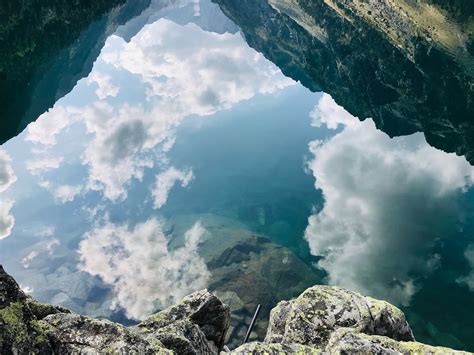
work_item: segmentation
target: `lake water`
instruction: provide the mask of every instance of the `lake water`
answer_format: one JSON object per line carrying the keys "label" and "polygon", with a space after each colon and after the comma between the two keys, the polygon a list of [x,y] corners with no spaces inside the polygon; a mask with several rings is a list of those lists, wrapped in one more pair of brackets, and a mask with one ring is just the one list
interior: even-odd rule
{"label": "lake water", "polygon": [[[445,152],[428,144],[422,132],[392,138],[377,128],[371,117],[360,121],[323,92],[313,92],[286,75],[276,65],[248,45],[239,27],[226,17],[215,4],[203,0],[166,5],[156,0],[142,13],[108,36],[90,73],[26,129],[0,147],[0,261],[18,281],[23,289],[41,301],[63,305],[86,315],[108,318],[130,324],[198,289],[208,287],[226,299],[234,311],[230,343],[240,342],[256,304],[261,303],[266,314],[279,300],[291,298],[315,283],[335,284],[398,304],[406,313],[418,341],[474,351],[474,336],[471,314],[474,308],[474,169],[464,156]],[[262,335],[266,326],[263,316],[254,338]]]}

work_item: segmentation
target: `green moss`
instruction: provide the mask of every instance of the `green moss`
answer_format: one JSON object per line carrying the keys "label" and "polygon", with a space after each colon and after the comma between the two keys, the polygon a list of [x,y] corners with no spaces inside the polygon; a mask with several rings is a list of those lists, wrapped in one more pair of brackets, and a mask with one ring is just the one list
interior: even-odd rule
{"label": "green moss", "polygon": [[468,353],[447,348],[443,347],[437,347],[424,344],[416,342],[399,342],[398,345],[401,352],[407,353],[415,355],[430,354],[434,355],[453,354],[468,354]]}
{"label": "green moss", "polygon": [[151,315],[147,320],[146,318],[146,322],[158,322],[165,319],[168,315],[168,312],[164,311],[161,311],[161,312]]}
{"label": "green moss", "polygon": [[389,310],[389,313],[401,319],[405,319],[405,315],[404,314],[400,309],[389,303],[385,301],[374,299],[370,297],[365,297],[369,306],[372,315],[375,315],[380,313],[385,309]]}
{"label": "green moss", "polygon": [[[453,354],[468,354],[468,353],[447,348],[443,347],[438,347],[432,346],[417,342],[409,342],[397,341],[393,339],[383,336],[372,335],[368,335],[363,333],[352,332],[352,334],[356,334],[360,338],[364,339],[370,342],[378,343],[387,348],[392,349],[396,351],[404,354],[417,355],[423,355],[428,354],[432,355]],[[351,330],[346,331],[351,333]]]}
{"label": "green moss", "polygon": [[51,314],[64,313],[70,313],[70,311],[66,309],[61,307],[57,307],[52,305],[40,303],[35,300],[30,298],[31,299],[27,299],[26,305],[27,304],[29,308],[37,319],[40,320]]}
{"label": "green moss", "polygon": [[43,323],[36,320],[30,321],[30,325],[32,329],[35,333],[35,340],[36,344],[43,344],[47,342],[48,342],[48,338],[46,334],[47,330],[46,326]]}
{"label": "green moss", "polygon": [[156,354],[163,355],[170,355],[174,352],[168,349],[164,348],[161,342],[155,340],[155,341],[152,342],[152,345]]}
{"label": "green moss", "polygon": [[277,343],[268,343],[254,342],[242,346],[234,350],[231,354],[250,354],[267,355],[286,354],[290,352],[293,354],[302,355],[314,355],[321,354],[321,350],[311,347],[298,344],[285,345]]}
{"label": "green moss", "polygon": [[23,304],[19,302],[16,302],[11,304],[7,307],[1,310],[0,311],[0,319],[6,327],[6,331],[12,336],[14,343],[21,344],[28,340],[28,336],[26,326],[24,321],[23,308]]}
{"label": "green moss", "polygon": [[29,309],[22,303],[16,301],[0,311],[0,322],[5,328],[2,332],[2,337],[0,338],[1,342],[9,338],[13,345],[22,347],[27,344],[34,348],[41,348],[48,342],[48,338],[46,334],[46,328],[42,323],[34,319],[29,319],[25,315],[25,311],[29,313]]}

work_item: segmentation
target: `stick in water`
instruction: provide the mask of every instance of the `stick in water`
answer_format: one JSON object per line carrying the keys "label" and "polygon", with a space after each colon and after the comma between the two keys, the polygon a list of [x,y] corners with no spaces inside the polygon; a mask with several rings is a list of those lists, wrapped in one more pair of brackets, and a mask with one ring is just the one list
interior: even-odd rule
{"label": "stick in water", "polygon": [[254,327],[258,316],[260,312],[261,306],[262,305],[258,304],[252,320],[249,327],[244,340],[244,344],[248,342],[250,335]]}

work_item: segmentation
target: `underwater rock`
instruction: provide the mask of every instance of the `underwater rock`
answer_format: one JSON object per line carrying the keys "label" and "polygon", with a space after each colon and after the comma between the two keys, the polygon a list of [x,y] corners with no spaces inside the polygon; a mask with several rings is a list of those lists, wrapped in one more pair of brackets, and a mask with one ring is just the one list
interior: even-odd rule
{"label": "underwater rock", "polygon": [[282,299],[286,299],[294,297],[313,285],[321,282],[322,277],[287,248],[280,246],[261,236],[255,235],[246,235],[242,231],[242,237],[233,242],[226,244],[222,251],[214,249],[215,255],[209,258],[207,264],[212,274],[209,288],[214,292],[229,293],[236,296],[230,301],[235,307],[238,303],[238,309],[232,310],[231,325],[227,342],[228,346],[235,347],[241,344],[253,314],[258,304],[262,306],[259,320],[251,336],[250,340],[262,340],[265,336],[268,317],[272,308]]}

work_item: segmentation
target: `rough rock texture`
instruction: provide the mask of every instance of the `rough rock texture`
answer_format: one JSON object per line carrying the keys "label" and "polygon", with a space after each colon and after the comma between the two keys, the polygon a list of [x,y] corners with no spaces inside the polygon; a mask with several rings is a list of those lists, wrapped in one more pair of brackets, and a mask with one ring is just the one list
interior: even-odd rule
{"label": "rough rock texture", "polygon": [[37,352],[38,353],[46,353],[51,351],[51,346],[46,337],[42,326],[33,313],[27,304],[27,298],[13,278],[6,273],[1,265],[0,268],[0,354]]}
{"label": "rough rock texture", "polygon": [[264,343],[257,342],[246,344],[232,351],[232,354],[278,354],[287,353],[310,354],[344,354],[348,353],[379,354],[463,354],[452,349],[431,346],[416,342],[403,313],[397,308],[386,302],[370,298],[338,287],[326,286],[314,286],[294,300],[281,302],[272,310],[267,335]]}
{"label": "rough rock texture", "polygon": [[334,353],[353,353],[376,354],[451,354],[468,354],[468,353],[442,347],[436,347],[412,341],[405,342],[401,341],[396,341],[388,337],[375,335],[369,335],[362,333],[355,332],[351,329],[344,328],[340,328],[332,334],[329,342],[325,350]]}
{"label": "rough rock texture", "polygon": [[0,266],[0,354],[104,354],[130,353],[143,354],[216,354],[222,349],[229,324],[229,309],[215,296],[205,290],[189,295],[178,304],[151,316],[142,323],[134,327],[128,327],[106,320],[98,320],[72,313],[65,308],[42,304],[25,295],[13,278]]}
{"label": "rough rock texture", "polygon": [[229,326],[230,314],[228,306],[224,305],[217,297],[206,290],[202,290],[194,293],[186,297],[179,303],[165,310],[151,316],[136,327],[137,331],[149,339],[156,338],[162,341],[165,346],[180,353],[193,354],[199,354],[203,349],[207,352],[215,352],[224,346],[225,337]]}
{"label": "rough rock texture", "polygon": [[52,346],[53,352],[59,354],[68,354],[85,353],[89,354],[110,353],[128,353],[153,354],[157,353],[164,354],[172,354],[172,351],[168,350],[156,339],[146,339],[132,330],[118,324],[105,320],[97,320],[75,314],[64,314],[59,313],[50,315],[43,319],[42,324]]}
{"label": "rough rock texture", "polygon": [[[64,308],[41,304],[26,296],[15,281],[0,267],[0,354],[7,354],[211,354],[216,354],[228,352],[224,345],[230,317],[229,308],[214,295],[205,290],[196,292],[186,297],[179,303],[150,317],[134,327],[128,327],[106,320],[98,320],[72,313]],[[318,354],[322,353],[445,354],[462,354],[452,349],[430,346],[416,342],[403,313],[397,308],[383,301],[376,300],[338,287],[314,286],[295,299],[281,302],[271,312],[270,323],[265,341],[245,344],[230,353],[235,354]]]}
{"label": "rough rock texture", "polygon": [[272,355],[291,354],[295,353],[303,355],[303,354],[312,355],[320,354],[321,351],[312,347],[298,344],[289,344],[271,343],[273,344],[258,342],[251,342],[243,345],[232,351],[231,354],[240,354],[238,355],[246,354],[259,355],[263,354],[268,355]]}
{"label": "rough rock texture", "polygon": [[350,328],[355,331],[370,334],[385,335],[396,340],[414,340],[412,332],[402,312],[395,307],[385,302],[367,298],[355,293],[337,287],[327,286],[313,286],[296,299],[279,303],[272,311],[270,317],[270,322],[265,341],[271,343],[294,343],[310,345],[323,349],[328,343],[334,331],[340,328]]}

